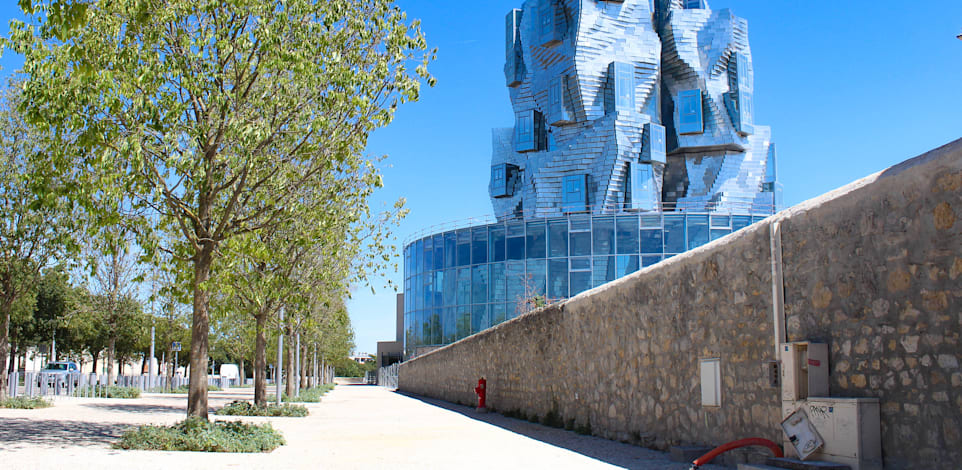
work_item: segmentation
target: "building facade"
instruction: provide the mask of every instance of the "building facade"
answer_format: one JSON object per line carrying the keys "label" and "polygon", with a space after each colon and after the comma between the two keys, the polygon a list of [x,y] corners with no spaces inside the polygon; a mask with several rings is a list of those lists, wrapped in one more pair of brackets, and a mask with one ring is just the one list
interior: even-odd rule
{"label": "building facade", "polygon": [[735,231],[776,212],[782,191],[777,180],[775,149],[769,128],[753,123],[753,68],[746,21],[726,10],[712,11],[705,0],[529,0],[506,16],[505,82],[515,115],[514,127],[493,130],[490,192],[495,218],[491,223],[421,236],[404,247],[404,341],[406,354],[458,340],[548,302],[567,298]]}

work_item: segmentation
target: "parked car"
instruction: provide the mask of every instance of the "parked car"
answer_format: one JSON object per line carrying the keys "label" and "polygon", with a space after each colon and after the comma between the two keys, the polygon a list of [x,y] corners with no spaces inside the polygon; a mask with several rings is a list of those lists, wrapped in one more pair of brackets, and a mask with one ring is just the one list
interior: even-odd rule
{"label": "parked car", "polygon": [[[41,370],[37,380],[39,386],[41,385],[44,377],[46,377],[48,386],[53,386],[59,377],[65,377],[62,382],[66,383],[66,379],[72,374],[79,374],[80,369],[77,363],[70,361],[58,361],[54,362],[50,362]],[[74,386],[78,386],[78,381],[75,377],[74,382]]]}

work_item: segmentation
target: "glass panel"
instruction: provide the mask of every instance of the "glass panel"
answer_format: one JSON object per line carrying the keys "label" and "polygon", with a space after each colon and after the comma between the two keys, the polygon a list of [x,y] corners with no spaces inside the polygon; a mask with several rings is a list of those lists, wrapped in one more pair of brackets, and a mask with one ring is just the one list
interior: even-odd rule
{"label": "glass panel", "polygon": [[487,312],[487,305],[474,305],[472,315],[472,333],[476,333],[488,328],[490,325],[490,321]]}
{"label": "glass panel", "polygon": [[589,231],[591,228],[591,221],[588,215],[572,215],[569,219],[569,225],[570,223],[569,232],[584,231]]}
{"label": "glass panel", "polygon": [[443,295],[444,299],[442,305],[456,305],[456,294],[457,278],[455,269],[446,269],[444,273]]}
{"label": "glass panel", "polygon": [[519,221],[520,222],[509,222],[507,225],[507,259],[512,260],[519,260],[524,259],[524,250],[525,246],[524,231],[524,223]]}
{"label": "glass panel", "polygon": [[548,297],[552,299],[562,299],[568,297],[568,259],[550,259],[548,262]]}
{"label": "glass panel", "polygon": [[661,254],[663,251],[663,232],[660,228],[656,230],[641,230],[641,243],[642,253],[656,253]]}
{"label": "glass panel", "polygon": [[639,240],[638,217],[618,217],[616,221],[617,254],[633,254],[638,253],[639,247]]}
{"label": "glass panel", "polygon": [[459,268],[457,271],[457,282],[456,305],[461,306],[466,305],[471,303],[471,272],[470,268]]}
{"label": "glass panel", "polygon": [[571,271],[590,271],[591,267],[591,261],[589,257],[585,257],[581,258],[570,258]]}
{"label": "glass panel", "polygon": [[421,275],[417,275],[412,277],[413,283],[412,283],[414,298],[414,310],[421,310],[423,307],[423,280]]}
{"label": "glass panel", "polygon": [[428,320],[429,328],[429,337],[425,343],[435,345],[442,343],[441,330],[441,309],[433,309]]}
{"label": "glass panel", "polygon": [[642,215],[641,218],[641,226],[644,228],[661,228],[662,226],[661,215]]}
{"label": "glass panel", "polygon": [[481,303],[485,303],[489,300],[487,299],[488,279],[488,269],[487,265],[477,265],[473,267],[472,280],[472,298],[471,302],[476,304]]}
{"label": "glass panel", "polygon": [[732,217],[732,226],[733,232],[740,229],[746,227],[752,223],[750,216],[739,216],[737,215]]}
{"label": "glass panel", "polygon": [[548,257],[564,257],[568,256],[568,222],[562,218],[557,220],[552,220],[548,222]]}
{"label": "glass panel", "polygon": [[527,223],[527,245],[526,249],[527,253],[527,258],[544,258],[546,254],[546,244],[545,221],[534,221]]}
{"label": "glass panel", "polygon": [[507,320],[505,305],[504,303],[496,303],[489,306],[491,310],[491,322],[492,326],[499,324]]}
{"label": "glass panel", "polygon": [[448,307],[444,308],[444,315],[442,323],[443,339],[443,343],[451,343],[457,340],[457,336],[455,308],[453,307]]}
{"label": "glass panel", "polygon": [[592,286],[596,287],[615,279],[615,257],[609,256],[605,256],[599,257],[593,257],[592,282]]}
{"label": "glass panel", "polygon": [[593,255],[599,255],[614,254],[614,220],[610,217],[595,217],[592,223],[593,243]]}
{"label": "glass panel", "polygon": [[456,333],[456,339],[459,340],[470,335],[471,333],[471,306],[469,305],[457,306]]}
{"label": "glass panel", "polygon": [[546,274],[546,260],[529,260],[527,263],[526,284],[526,299],[529,300],[535,296],[545,294]]}
{"label": "glass panel", "polygon": [[419,311],[414,313],[414,322],[413,326],[414,338],[414,344],[418,346],[423,345],[423,327],[424,313],[421,311]]}
{"label": "glass panel", "polygon": [[731,230],[727,229],[711,229],[710,234],[712,242],[713,241],[723,237],[729,234]]}
{"label": "glass panel", "polygon": [[570,256],[587,256],[591,254],[591,232],[569,232],[570,242]]}
{"label": "glass panel", "polygon": [[681,253],[686,251],[685,219],[685,215],[666,215],[664,218],[665,234],[665,253]]}
{"label": "glass panel", "polygon": [[617,257],[616,278],[619,278],[636,271],[639,270],[639,257],[636,255],[621,255]]}
{"label": "glass panel", "polygon": [[506,290],[506,302],[509,304],[516,304],[519,300],[523,300],[524,290],[524,280],[525,275],[524,268],[524,262],[520,261],[508,261],[505,268]]}
{"label": "glass panel", "polygon": [[423,240],[418,240],[415,244],[415,264],[414,262],[416,272],[420,273],[424,271],[423,256]]}
{"label": "glass panel", "polygon": [[424,289],[424,304],[425,308],[429,308],[433,307],[434,293],[434,278],[433,274],[430,273],[423,275]]}
{"label": "glass panel", "polygon": [[444,234],[444,263],[445,268],[455,267],[456,263],[456,234],[453,232],[448,232]]}
{"label": "glass panel", "polygon": [[709,242],[708,215],[689,215],[687,219],[688,227],[688,249],[693,249]]}
{"label": "glass panel", "polygon": [[730,227],[731,220],[731,216],[725,216],[713,215],[711,218],[711,227],[714,228],[719,227],[726,228]]}
{"label": "glass panel", "polygon": [[655,264],[661,261],[663,257],[659,256],[642,256],[642,265],[643,267],[647,267]]}
{"label": "glass panel", "polygon": [[490,275],[489,279],[490,295],[489,299],[492,301],[502,301],[506,300],[505,268],[504,263],[493,263],[489,265],[489,271]]}
{"label": "glass panel", "polygon": [[444,269],[444,239],[442,234],[438,234],[433,237],[433,244],[434,248],[433,263],[432,269]]}
{"label": "glass panel", "polygon": [[572,272],[569,274],[570,284],[570,296],[574,296],[591,288],[591,272],[587,271],[582,272]]}
{"label": "glass panel", "polygon": [[471,264],[470,254],[471,248],[471,232],[468,230],[459,230],[457,233],[457,266],[466,266]]}
{"label": "glass panel", "polygon": [[472,264],[479,264],[487,262],[487,227],[477,227],[472,230]]}
{"label": "glass panel", "polygon": [[503,225],[494,225],[489,227],[489,260],[496,262],[505,260],[505,230]]}
{"label": "glass panel", "polygon": [[424,271],[429,271],[433,269],[434,261],[433,259],[434,255],[433,237],[428,237],[424,239]]}
{"label": "glass panel", "polygon": [[444,271],[436,271],[434,274],[434,299],[432,305],[438,307],[446,305],[444,297],[444,290],[446,287],[444,273]]}
{"label": "glass panel", "polygon": [[763,220],[767,217],[765,216],[753,216],[752,219],[752,223],[755,223]]}

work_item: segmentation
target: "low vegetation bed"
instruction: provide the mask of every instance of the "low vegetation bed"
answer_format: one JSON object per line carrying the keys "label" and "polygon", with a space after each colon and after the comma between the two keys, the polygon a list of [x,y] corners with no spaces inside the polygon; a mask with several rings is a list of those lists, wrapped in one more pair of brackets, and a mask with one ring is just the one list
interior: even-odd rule
{"label": "low vegetation bed", "polygon": [[269,452],[286,443],[283,436],[269,424],[260,425],[240,422],[208,421],[202,418],[190,418],[171,426],[163,426],[145,425],[128,431],[123,434],[120,441],[114,445],[115,448],[138,450],[184,451],[219,452]]}
{"label": "low vegetation bed", "polygon": [[0,408],[29,409],[46,408],[52,406],[51,402],[41,397],[29,397],[19,396],[17,397],[4,399],[0,399]]}
{"label": "low vegetation bed", "polygon": [[246,401],[233,401],[216,412],[217,415],[236,416],[259,416],[282,417],[303,417],[309,414],[307,408],[301,405],[293,405],[285,403],[280,406],[276,405],[258,406]]}
{"label": "low vegetation bed", "polygon": [[[285,393],[282,394],[282,401],[287,402],[314,403],[320,402],[322,396],[334,389],[335,384],[331,383],[332,384],[326,384],[300,391],[298,396],[291,398]],[[268,401],[274,400],[274,396],[269,396]]]}
{"label": "low vegetation bed", "polygon": [[[183,385],[169,390],[162,387],[159,387],[151,390],[152,393],[189,393],[189,385]],[[208,385],[207,388],[208,391],[224,391],[221,387],[214,385]]]}
{"label": "low vegetation bed", "polygon": [[141,397],[141,389],[134,387],[106,386],[101,385],[78,388],[74,392],[74,396],[83,397],[117,398],[126,399],[135,399]]}

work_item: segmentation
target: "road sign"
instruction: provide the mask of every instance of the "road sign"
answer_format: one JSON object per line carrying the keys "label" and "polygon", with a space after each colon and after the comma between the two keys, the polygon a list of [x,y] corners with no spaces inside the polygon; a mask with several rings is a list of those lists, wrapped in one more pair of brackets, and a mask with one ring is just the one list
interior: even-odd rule
{"label": "road sign", "polygon": [[178,352],[182,350],[181,342],[172,342],[171,346],[171,350],[175,352]]}

